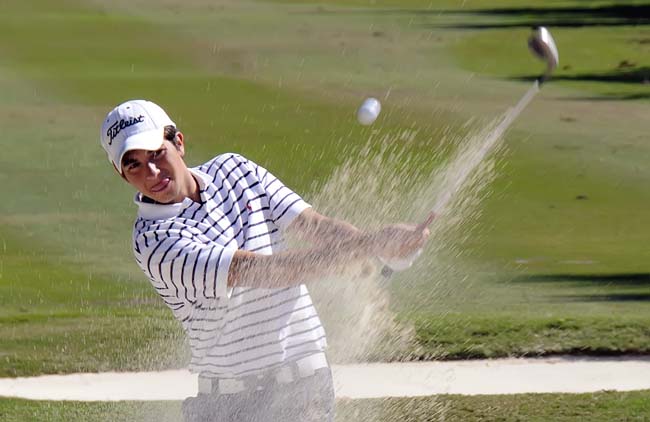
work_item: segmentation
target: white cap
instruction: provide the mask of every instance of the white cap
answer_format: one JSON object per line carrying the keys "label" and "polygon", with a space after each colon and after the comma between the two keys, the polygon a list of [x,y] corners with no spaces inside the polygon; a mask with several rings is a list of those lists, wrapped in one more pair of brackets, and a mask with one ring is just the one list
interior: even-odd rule
{"label": "white cap", "polygon": [[102,126],[100,137],[102,146],[106,151],[109,159],[121,174],[121,162],[123,155],[128,151],[137,149],[150,150],[157,150],[162,146],[164,139],[164,126],[176,126],[163,109],[155,103],[145,100],[130,100],[119,105],[109,112]]}

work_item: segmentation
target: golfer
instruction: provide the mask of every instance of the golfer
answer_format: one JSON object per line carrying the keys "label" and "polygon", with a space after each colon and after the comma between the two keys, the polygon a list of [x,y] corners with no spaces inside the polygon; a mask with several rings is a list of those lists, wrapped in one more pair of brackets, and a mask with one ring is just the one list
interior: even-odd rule
{"label": "golfer", "polygon": [[[385,261],[407,257],[422,247],[428,236],[428,230],[404,225],[389,226],[372,233],[362,232],[350,224],[320,215],[300,197],[264,168],[240,155],[230,153],[220,155],[193,169],[185,165],[185,138],[165,111],[151,101],[133,100],[119,105],[108,114],[101,130],[101,143],[118,174],[138,191],[135,196],[138,213],[134,226],[132,245],[136,261],[160,296],[186,331],[191,351],[190,370],[199,374],[199,395],[184,401],[183,416],[188,421],[333,421],[334,394],[331,373],[325,354],[326,340],[324,331],[306,286],[328,275],[341,272],[352,263],[378,257]],[[286,249],[283,235],[292,232],[310,246],[300,249]]]}

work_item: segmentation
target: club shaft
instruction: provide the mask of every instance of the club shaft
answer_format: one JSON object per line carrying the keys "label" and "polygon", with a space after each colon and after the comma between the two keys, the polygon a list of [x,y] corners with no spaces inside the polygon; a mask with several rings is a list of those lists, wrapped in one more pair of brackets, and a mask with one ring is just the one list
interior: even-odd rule
{"label": "club shaft", "polygon": [[[462,157],[465,159],[463,169],[459,176],[452,180],[450,184],[437,199],[426,218],[418,225],[418,229],[422,230],[430,225],[433,221],[435,216],[442,214],[453,198],[464,188],[468,178],[486,157],[494,148],[501,137],[519,115],[531,101],[539,91],[542,80],[536,80],[533,85],[525,94],[514,107],[508,110],[499,124],[489,134],[486,138],[477,154],[471,154],[467,157]],[[384,266],[380,272],[385,278],[389,278],[393,272],[388,266]]]}
{"label": "club shaft", "polygon": [[463,157],[468,161],[464,161],[463,170],[450,184],[437,199],[431,210],[432,214],[439,215],[443,212],[449,203],[458,193],[464,186],[469,177],[496,145],[498,141],[504,133],[535,96],[539,90],[539,81],[535,81],[533,85],[525,94],[514,107],[508,110],[499,124],[488,136],[483,143],[478,153]]}

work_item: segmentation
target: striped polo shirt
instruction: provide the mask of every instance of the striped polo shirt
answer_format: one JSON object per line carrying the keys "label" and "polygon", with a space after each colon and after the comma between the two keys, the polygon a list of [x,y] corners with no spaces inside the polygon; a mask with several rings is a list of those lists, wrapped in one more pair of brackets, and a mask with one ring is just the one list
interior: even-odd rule
{"label": "striped polo shirt", "polygon": [[189,169],[199,183],[201,204],[187,198],[181,203],[163,205],[144,202],[138,193],[134,199],[139,208],[133,234],[133,247],[136,260],[160,296],[181,323],[187,334],[191,351],[190,369],[207,377],[232,378],[255,374],[325,350],[326,344],[324,331],[305,284],[293,287],[268,289],[227,286],[228,270],[235,251],[239,249],[267,255],[282,251],[285,247],[282,231],[309,205],[265,169],[239,155],[223,154],[198,167]]}

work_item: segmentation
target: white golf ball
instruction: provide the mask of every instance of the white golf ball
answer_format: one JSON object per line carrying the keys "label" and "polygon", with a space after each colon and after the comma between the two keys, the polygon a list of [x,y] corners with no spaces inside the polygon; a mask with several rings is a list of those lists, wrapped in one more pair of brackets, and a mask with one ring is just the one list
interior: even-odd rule
{"label": "white golf ball", "polygon": [[379,101],[375,98],[367,98],[362,104],[359,108],[357,112],[357,119],[361,125],[369,125],[373,123],[377,118],[381,110],[381,105]]}

